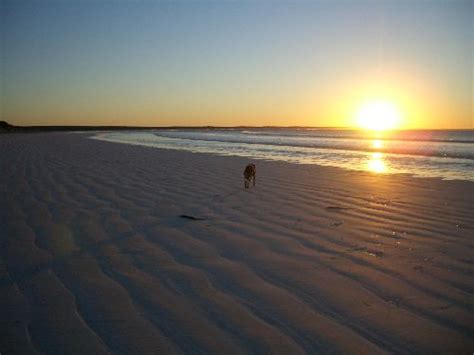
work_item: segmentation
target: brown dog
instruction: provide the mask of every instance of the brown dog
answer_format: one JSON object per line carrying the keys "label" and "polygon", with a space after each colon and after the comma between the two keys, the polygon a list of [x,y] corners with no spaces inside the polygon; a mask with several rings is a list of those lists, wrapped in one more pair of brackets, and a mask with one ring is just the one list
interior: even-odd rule
{"label": "brown dog", "polygon": [[245,168],[243,175],[244,175],[244,187],[247,188],[248,188],[251,180],[253,180],[253,186],[255,186],[256,180],[256,168],[254,164],[248,164]]}

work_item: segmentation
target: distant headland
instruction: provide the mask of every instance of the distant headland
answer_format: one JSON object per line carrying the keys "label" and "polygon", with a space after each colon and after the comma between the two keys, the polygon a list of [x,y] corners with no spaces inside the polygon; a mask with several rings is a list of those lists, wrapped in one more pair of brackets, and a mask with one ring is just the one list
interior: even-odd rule
{"label": "distant headland", "polygon": [[236,126],[232,127],[224,126],[81,126],[74,125],[54,126],[18,126],[12,125],[5,121],[0,121],[0,133],[23,133],[46,132],[51,132],[56,131],[60,132],[75,131],[106,131],[129,130],[148,130],[153,129],[157,130],[160,129],[164,130],[171,129],[210,129],[208,130],[219,129],[307,129],[330,130],[346,130],[352,128],[344,127],[320,127],[298,126]]}

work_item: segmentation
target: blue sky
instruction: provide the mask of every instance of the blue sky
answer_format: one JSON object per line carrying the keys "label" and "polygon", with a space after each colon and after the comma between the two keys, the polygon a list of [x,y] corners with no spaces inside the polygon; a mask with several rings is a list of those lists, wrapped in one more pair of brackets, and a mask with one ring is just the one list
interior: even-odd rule
{"label": "blue sky", "polygon": [[352,113],[360,100],[371,96],[385,96],[403,108],[412,126],[443,128],[473,128],[472,107],[472,1],[202,1],[47,1],[2,1],[0,22],[1,40],[1,118],[16,124],[217,125],[286,125],[349,126]]}

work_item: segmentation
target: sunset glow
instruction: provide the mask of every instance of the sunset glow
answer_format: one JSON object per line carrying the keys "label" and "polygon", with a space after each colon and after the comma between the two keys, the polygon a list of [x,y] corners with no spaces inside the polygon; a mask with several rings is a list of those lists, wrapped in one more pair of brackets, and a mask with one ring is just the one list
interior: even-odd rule
{"label": "sunset glow", "polygon": [[357,128],[375,131],[391,129],[473,129],[472,111],[471,10],[470,1],[369,1],[223,1],[105,1],[3,0],[0,15],[0,32],[2,36],[2,82],[0,119],[19,125],[200,126],[295,126]]}
{"label": "sunset glow", "polygon": [[356,119],[358,127],[366,129],[378,131],[398,128],[400,121],[400,114],[397,108],[389,102],[385,101],[371,101],[361,106],[356,115]]}
{"label": "sunset glow", "polygon": [[372,143],[372,148],[379,149],[383,147],[383,142],[380,140],[374,140]]}
{"label": "sunset glow", "polygon": [[66,354],[298,353],[429,353],[474,355],[474,325],[472,321],[474,198],[474,0],[0,0],[0,331],[0,355],[22,353]]}

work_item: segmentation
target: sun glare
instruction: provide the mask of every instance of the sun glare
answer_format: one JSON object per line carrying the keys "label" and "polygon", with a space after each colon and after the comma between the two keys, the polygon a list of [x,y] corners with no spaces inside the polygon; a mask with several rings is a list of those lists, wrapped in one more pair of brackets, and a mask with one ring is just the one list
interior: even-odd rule
{"label": "sun glare", "polygon": [[372,148],[378,149],[383,148],[383,143],[382,141],[377,139],[378,140],[373,140],[372,143]]}
{"label": "sun glare", "polygon": [[387,167],[384,161],[382,153],[372,153],[367,163],[367,167],[369,171],[376,173],[384,173],[387,171]]}
{"label": "sun glare", "polygon": [[397,108],[389,102],[383,101],[371,101],[362,105],[356,115],[357,125],[361,128],[378,131],[393,129],[397,127],[400,121],[400,114]]}

